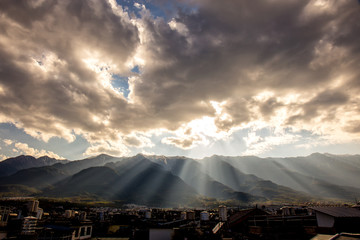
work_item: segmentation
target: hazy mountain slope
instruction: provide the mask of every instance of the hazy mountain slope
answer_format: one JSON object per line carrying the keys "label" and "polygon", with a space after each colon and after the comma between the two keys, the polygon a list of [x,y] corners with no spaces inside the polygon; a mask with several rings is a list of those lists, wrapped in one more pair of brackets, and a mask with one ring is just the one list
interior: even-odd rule
{"label": "hazy mountain slope", "polygon": [[86,195],[100,196],[104,198],[104,199],[108,198],[112,195],[106,191],[106,187],[113,182],[119,177],[117,173],[112,169],[107,167],[91,167],[77,173],[69,178],[59,183],[53,188],[43,193],[47,196],[66,197]]}
{"label": "hazy mountain slope", "polygon": [[90,167],[103,166],[108,163],[111,162],[115,162],[120,161],[123,159],[121,158],[114,157],[104,154],[102,154],[95,157],[88,158],[81,160],[72,161],[65,164],[56,164],[52,167],[55,167],[69,174],[70,175],[72,175]]}
{"label": "hazy mountain slope", "polygon": [[[46,157],[36,159],[29,156],[21,156],[10,161],[25,162],[29,159],[29,162],[43,163],[43,162],[48,163],[55,162],[55,164],[50,166],[36,167],[23,169],[19,171],[12,175],[0,178],[0,185],[11,184],[15,184],[22,185],[38,189],[40,190],[46,187],[48,187],[59,182],[72,175],[90,167],[98,166],[102,166],[109,162],[116,161],[120,161],[122,158],[116,158],[103,154],[98,156],[86,159],[75,161],[67,162],[69,161],[58,161],[54,159],[50,159]],[[27,164],[23,164],[23,166],[29,166],[32,164]]]}
{"label": "hazy mountain slope", "polygon": [[296,200],[305,200],[310,199],[310,196],[292,189],[284,186],[278,185],[270,181],[263,179],[251,174],[246,174],[241,171],[230,164],[222,160],[222,157],[218,156],[214,156],[210,158],[205,158],[200,161],[203,166],[205,172],[207,173],[216,180],[238,191],[250,193],[250,194],[262,196],[274,200],[280,200],[280,199],[289,201]]}
{"label": "hazy mountain slope", "polygon": [[[263,201],[267,199],[278,201],[306,201],[311,198],[306,192],[316,197],[335,198],[346,200],[352,200],[360,197],[360,189],[356,187],[359,181],[359,171],[360,160],[359,155],[351,156],[339,156],[327,154],[313,154],[307,157],[291,158],[226,157],[220,156],[215,156],[198,160],[182,157],[146,156],[140,155],[129,157],[117,158],[102,154],[96,157],[70,162],[59,161],[55,160],[56,164],[50,166],[34,167],[18,170],[13,175],[0,177],[0,195],[16,196],[37,194],[39,196],[87,196],[98,198],[158,206],[172,206],[183,205],[201,195],[223,200],[234,199],[244,202]],[[51,164],[52,159],[43,158],[39,161],[29,156],[21,156],[8,162],[14,162],[18,161],[22,167],[29,167],[35,161],[39,164]],[[5,169],[15,171],[15,166],[4,164]],[[349,182],[353,183],[346,186],[340,185]],[[348,171],[348,176],[342,178]]]}
{"label": "hazy mountain slope", "polygon": [[69,176],[69,175],[62,171],[54,167],[50,166],[43,167],[25,169],[21,170],[10,176],[0,178],[0,185],[16,184],[23,185],[34,188],[38,189],[42,189],[49,186],[54,184],[64,179]]}
{"label": "hazy mountain slope", "polygon": [[353,159],[343,156],[338,156],[327,154],[315,153],[305,157],[274,159],[281,163],[290,170],[296,171],[305,175],[312,176],[327,182],[338,185],[343,185],[348,186],[359,187],[360,177],[360,158],[359,154],[357,159],[355,155]]}
{"label": "hazy mountain slope", "polygon": [[189,158],[181,157],[176,157],[152,156],[148,158],[161,165],[166,169],[170,171],[175,175],[179,176],[185,182],[189,185],[193,187],[198,193],[208,197],[212,197],[220,199],[234,199],[246,202],[257,201],[264,201],[265,199],[258,196],[254,196],[250,194],[242,192],[236,191],[230,187],[223,184],[217,181],[212,178],[207,174],[203,172],[201,164],[194,160]]}
{"label": "hazy mountain slope", "polygon": [[45,156],[38,158],[22,155],[17,157],[11,158],[9,158],[1,162],[0,163],[0,177],[3,176],[8,176],[13,174],[20,170],[30,168],[36,167],[49,166],[58,163],[66,163],[70,161],[66,160],[59,160]]}
{"label": "hazy mountain slope", "polygon": [[[357,188],[349,186],[341,186],[334,184],[312,177],[306,176],[302,174],[288,170],[284,170],[284,174],[288,176],[287,180],[293,179],[294,180],[301,184],[303,191],[308,193],[314,196],[329,198],[336,198],[346,200],[352,200],[356,198],[360,197],[360,188]],[[284,181],[284,185],[287,186],[286,181]]]}
{"label": "hazy mountain slope", "polygon": [[[174,203],[181,204],[186,202],[197,195],[197,192],[180,178],[174,175],[170,172],[166,170],[161,166],[153,162],[141,155],[137,155],[137,156],[125,159],[122,161],[111,165],[121,177],[122,181],[113,186],[113,190],[118,198],[126,197],[133,200],[133,201],[139,198],[152,203],[162,203],[166,205]],[[136,189],[137,193],[133,194],[133,189]]]}
{"label": "hazy mountain slope", "polygon": [[0,185],[0,196],[3,197],[18,197],[29,196],[41,193],[41,191],[35,188],[29,187],[24,185],[10,184],[6,184],[4,185]]}
{"label": "hazy mountain slope", "polygon": [[195,191],[178,177],[165,170],[159,165],[154,163],[140,155],[132,158],[127,158],[120,162],[114,163],[110,163],[105,166],[99,167],[92,167],[81,171],[70,178],[58,184],[52,189],[46,192],[47,196],[67,197],[74,196],[90,196],[104,199],[119,200],[130,203],[144,204],[156,206],[175,206],[179,204],[184,204],[198,195]]}
{"label": "hazy mountain slope", "polygon": [[[326,165],[320,162],[326,160],[326,156],[320,160],[314,160],[313,157],[320,154],[313,154],[313,156],[304,161],[305,158],[276,158],[278,159],[270,158],[265,159],[254,157],[227,157],[215,156],[229,163],[244,172],[256,175],[274,182],[297,190],[306,192],[315,196],[337,198],[351,200],[360,195],[360,189],[355,187],[341,186],[339,185],[344,181],[338,181],[338,184],[334,184],[334,176],[338,172],[334,169],[327,173],[322,173],[323,179],[317,178],[319,177],[316,173],[316,166]],[[350,176],[349,178],[358,183],[360,177]],[[342,174],[346,174],[344,168],[338,166],[339,170]],[[331,160],[331,162],[335,161],[339,162],[335,165],[341,165],[342,160]],[[306,169],[308,169],[309,175],[305,175]],[[356,159],[354,159],[354,164],[356,164]],[[313,162],[309,163],[311,158]],[[355,165],[354,167],[355,171],[357,171]],[[300,172],[296,172],[297,168]],[[328,162],[327,165],[332,163]]]}

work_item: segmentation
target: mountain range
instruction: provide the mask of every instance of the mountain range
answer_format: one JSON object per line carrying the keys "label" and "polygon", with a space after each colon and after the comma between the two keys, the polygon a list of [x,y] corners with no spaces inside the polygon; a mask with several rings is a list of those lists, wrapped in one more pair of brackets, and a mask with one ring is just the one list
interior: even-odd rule
{"label": "mountain range", "polygon": [[360,155],[336,155],[315,153],[306,157],[286,158],[262,158],[251,156],[229,157],[216,155],[202,159],[194,159],[183,157],[149,156],[139,154],[132,157],[114,157],[104,154],[94,157],[75,161],[59,160],[46,157],[36,158],[29,156],[21,156],[7,159],[0,163],[0,196],[29,196],[63,198],[68,197],[84,197],[99,200],[114,200],[126,203],[134,203],[152,206],[174,206],[195,205],[203,201],[233,201],[239,204],[249,204],[257,202],[300,202],[316,200],[328,200],[353,201],[360,196],[359,180],[360,166]]}

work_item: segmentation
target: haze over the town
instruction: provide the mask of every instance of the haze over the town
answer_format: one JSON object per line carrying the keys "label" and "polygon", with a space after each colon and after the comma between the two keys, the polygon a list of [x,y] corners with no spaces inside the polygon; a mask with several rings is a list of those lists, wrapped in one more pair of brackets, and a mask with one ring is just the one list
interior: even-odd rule
{"label": "haze over the town", "polygon": [[56,1],[38,0],[1,0],[0,8],[0,160],[23,154],[39,157],[43,155],[73,160],[105,153],[114,156],[131,156],[139,153],[161,155],[181,155],[197,158],[214,155],[229,155],[288,156],[308,155],[314,152],[326,152],[334,154],[360,154],[360,138],[360,3],[355,0],[259,0],[246,1],[232,0],[221,1],[199,0],[80,1],[60,0]]}

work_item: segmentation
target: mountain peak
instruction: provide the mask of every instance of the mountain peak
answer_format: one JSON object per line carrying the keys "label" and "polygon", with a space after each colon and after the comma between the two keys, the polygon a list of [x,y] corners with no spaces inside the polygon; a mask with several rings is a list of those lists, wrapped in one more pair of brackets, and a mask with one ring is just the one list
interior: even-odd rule
{"label": "mountain peak", "polygon": [[103,154],[98,154],[100,155],[90,157],[90,159],[97,158],[112,158],[112,156],[102,153]]}
{"label": "mountain peak", "polygon": [[68,161],[66,160],[59,160],[45,156],[44,156],[37,158],[27,155],[20,155],[20,156],[9,158],[5,160],[0,163],[0,176],[7,176],[12,174],[20,170],[29,168],[38,167],[49,166],[60,162],[63,163]]}

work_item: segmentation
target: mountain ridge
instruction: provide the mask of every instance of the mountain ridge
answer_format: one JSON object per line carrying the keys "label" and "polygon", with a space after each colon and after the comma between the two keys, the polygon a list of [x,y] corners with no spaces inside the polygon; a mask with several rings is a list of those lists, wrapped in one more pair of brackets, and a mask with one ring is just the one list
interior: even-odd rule
{"label": "mountain ridge", "polygon": [[42,156],[38,158],[28,155],[19,155],[19,156],[6,159],[0,162],[0,177],[4,176],[8,176],[20,170],[35,167],[49,166],[58,163],[67,163],[70,161],[65,159],[61,160],[53,158],[46,156]]}
{"label": "mountain ridge", "polygon": [[[215,155],[201,159],[194,159],[176,155],[171,157],[139,154],[132,157],[115,157],[104,154],[75,161],[53,160],[54,164],[45,166],[24,168],[8,176],[0,176],[0,192],[2,196],[14,194],[19,195],[22,191],[29,195],[55,197],[75,197],[84,196],[97,199],[120,200],[124,202],[134,202],[153,205],[159,204],[164,206],[179,205],[183,202],[194,203],[198,199],[203,197],[222,201],[234,200],[244,204],[254,202],[274,201],[279,202],[311,201],[313,199],[337,199],[343,201],[350,201],[360,197],[360,189],[354,186],[353,182],[359,182],[360,164],[360,155],[338,155],[315,153],[305,157],[279,158],[261,158],[254,156],[223,156]],[[33,160],[33,158],[19,156],[20,158]],[[10,162],[17,158],[11,158],[4,161]]]}

